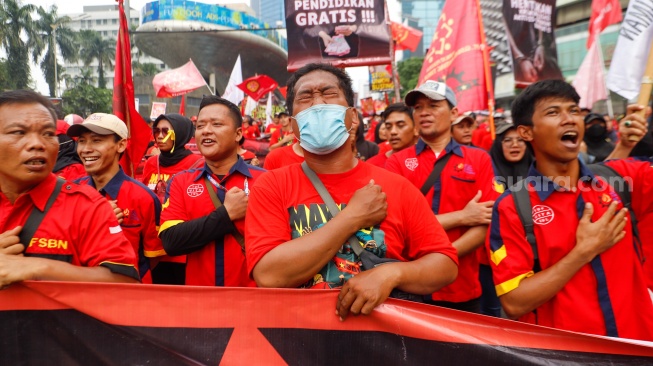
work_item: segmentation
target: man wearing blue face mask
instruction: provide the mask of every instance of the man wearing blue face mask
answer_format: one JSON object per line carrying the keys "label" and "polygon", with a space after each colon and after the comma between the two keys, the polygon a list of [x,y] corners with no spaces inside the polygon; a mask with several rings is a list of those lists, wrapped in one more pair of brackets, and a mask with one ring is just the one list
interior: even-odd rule
{"label": "man wearing blue face mask", "polygon": [[[299,164],[290,165],[264,174],[250,192],[245,232],[248,271],[260,287],[341,288],[336,305],[336,313],[343,321],[348,314],[368,314],[386,299],[394,289],[413,294],[426,295],[452,282],[457,274],[457,254],[417,189],[404,178],[355,159],[349,133],[359,122],[355,107],[351,80],[345,72],[327,64],[309,64],[298,70],[289,80],[287,105],[292,117],[293,130],[303,149],[306,165],[314,171],[341,211],[333,218],[326,205]],[[361,246],[375,255],[398,260],[363,272],[360,260],[348,242],[353,235]]]}

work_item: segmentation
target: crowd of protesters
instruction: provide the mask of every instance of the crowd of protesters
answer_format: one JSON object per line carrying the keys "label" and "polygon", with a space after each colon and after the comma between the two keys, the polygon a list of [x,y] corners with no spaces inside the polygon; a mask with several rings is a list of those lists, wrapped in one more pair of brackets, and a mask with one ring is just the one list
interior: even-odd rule
{"label": "crowd of protesters", "polygon": [[[286,111],[278,113],[266,128],[220,96],[205,96],[194,119],[177,114],[162,114],[151,123],[156,153],[147,159],[138,180],[124,174],[119,163],[129,141],[126,125],[114,115],[95,113],[71,125],[58,119],[48,99],[30,91],[8,91],[0,96],[0,288],[22,280],[125,282],[181,285],[339,289],[335,311],[342,321],[349,315],[368,314],[389,297],[587,333],[653,341],[653,266],[645,258],[653,252],[653,173],[650,129],[638,105],[629,106],[625,116],[617,120],[578,108],[579,94],[565,81],[547,80],[534,83],[519,94],[509,112],[494,115],[494,140],[487,112],[460,113],[454,91],[442,82],[428,81],[406,94],[405,103],[392,104],[366,124],[356,108],[350,79],[344,71],[326,64],[310,64],[296,71],[288,81]],[[269,136],[269,154],[263,158],[245,149],[243,141]],[[608,177],[595,172],[596,163],[612,172]],[[627,181],[628,199],[614,184]]]}

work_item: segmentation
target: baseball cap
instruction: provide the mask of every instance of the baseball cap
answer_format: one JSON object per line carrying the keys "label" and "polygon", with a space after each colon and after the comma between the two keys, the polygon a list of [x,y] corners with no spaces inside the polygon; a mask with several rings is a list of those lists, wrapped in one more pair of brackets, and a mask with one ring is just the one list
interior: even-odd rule
{"label": "baseball cap", "polygon": [[82,123],[84,119],[80,116],[76,114],[69,114],[64,117],[64,121],[68,123],[68,125],[79,124],[81,124]]}
{"label": "baseball cap", "polygon": [[411,91],[406,95],[405,100],[406,105],[413,107],[415,104],[417,99],[421,94],[433,100],[446,100],[454,106],[457,105],[456,97],[452,89],[442,82],[428,80],[417,88]]}
{"label": "baseball cap", "polygon": [[502,134],[512,127],[515,127],[514,124],[506,122],[500,122],[502,123],[497,123],[495,127],[495,134],[498,135]]}
{"label": "baseball cap", "polygon": [[116,134],[124,139],[128,137],[128,131],[125,123],[115,115],[103,113],[95,113],[87,117],[82,124],[77,124],[70,127],[67,134],[71,137],[78,137],[87,130],[89,130],[100,135],[107,135]]}
{"label": "baseball cap", "polygon": [[470,116],[472,115],[462,115],[452,122],[452,126],[460,123],[465,120],[467,120],[473,124],[476,121]]}
{"label": "baseball cap", "polygon": [[605,122],[603,115],[596,113],[589,113],[584,119],[584,123],[586,123],[586,124],[594,120],[598,120],[597,119],[603,122]]}

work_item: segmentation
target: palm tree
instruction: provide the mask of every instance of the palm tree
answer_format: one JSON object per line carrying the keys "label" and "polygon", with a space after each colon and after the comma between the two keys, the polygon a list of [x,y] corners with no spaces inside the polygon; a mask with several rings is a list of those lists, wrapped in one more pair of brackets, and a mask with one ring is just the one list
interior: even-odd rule
{"label": "palm tree", "polygon": [[[4,19],[1,33],[2,37],[0,41],[6,50],[7,56],[7,63],[8,73],[12,80],[13,87],[17,89],[22,89],[27,88],[30,82],[29,49],[33,49],[38,41],[38,36],[35,31],[35,27],[32,18],[32,14],[37,8],[33,5],[29,4],[23,6],[19,0],[5,0],[0,3],[0,13],[4,13],[3,15]],[[25,41],[20,37],[24,34],[28,40]]]}
{"label": "palm tree", "polygon": [[112,63],[115,57],[115,53],[116,41],[113,39],[103,39],[99,32],[91,30],[83,30],[79,32],[82,43],[82,47],[80,51],[80,56],[85,65],[89,66],[94,60],[98,60],[98,87],[103,89],[106,88],[106,82],[104,78],[104,66],[113,67]]}
{"label": "palm tree", "polygon": [[[36,29],[40,36],[36,47],[33,52],[33,56],[34,62],[38,62],[39,57],[45,52],[44,56],[39,63],[49,87],[51,97],[55,95],[56,92],[55,87],[62,78],[59,74],[55,83],[55,69],[56,55],[57,47],[64,60],[71,62],[76,60],[78,56],[76,46],[76,33],[66,25],[72,20],[67,16],[59,17],[57,13],[57,6],[53,5],[47,11],[40,6],[37,10],[40,18],[36,23]],[[61,66],[57,63],[57,68],[61,71]]]}
{"label": "palm tree", "polygon": [[152,63],[144,63],[136,62],[134,63],[133,64],[133,72],[135,76],[153,76],[160,72],[156,64]]}

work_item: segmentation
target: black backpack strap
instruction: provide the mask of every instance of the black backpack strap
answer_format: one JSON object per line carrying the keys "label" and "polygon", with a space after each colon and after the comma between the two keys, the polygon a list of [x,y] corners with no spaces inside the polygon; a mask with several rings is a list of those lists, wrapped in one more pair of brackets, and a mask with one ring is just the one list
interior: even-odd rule
{"label": "black backpack strap", "polygon": [[533,269],[535,273],[541,271],[541,267],[539,262],[539,258],[536,238],[534,232],[534,224],[532,216],[532,209],[526,180],[521,180],[509,188],[519,217],[526,234],[526,239],[530,245],[532,250],[534,261]]}
{"label": "black backpack strap", "polygon": [[57,178],[54,189],[47,201],[43,211],[42,211],[36,207],[33,207],[28,218],[23,226],[21,233],[19,235],[20,243],[24,245],[27,248],[39,226],[47,213],[52,206],[60,192],[65,180]]}
{"label": "black backpack strap", "polygon": [[430,189],[434,186],[435,182],[440,176],[446,164],[450,158],[452,154],[450,153],[445,153],[447,154],[436,162],[432,171],[423,185],[420,189],[423,195],[426,195]]}
{"label": "black backpack strap", "polygon": [[637,225],[637,219],[634,211],[632,208],[631,188],[627,181],[614,169],[604,164],[591,164],[587,166],[595,176],[603,177],[619,196],[624,207],[628,209],[630,218],[634,242],[634,248],[641,263],[645,261],[643,250]]}

